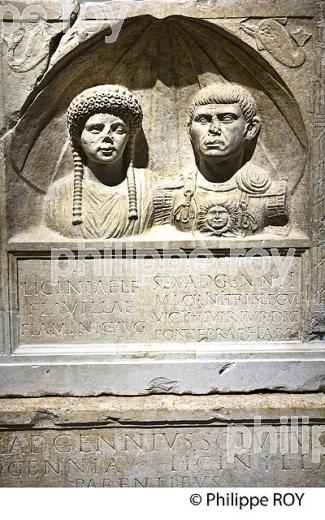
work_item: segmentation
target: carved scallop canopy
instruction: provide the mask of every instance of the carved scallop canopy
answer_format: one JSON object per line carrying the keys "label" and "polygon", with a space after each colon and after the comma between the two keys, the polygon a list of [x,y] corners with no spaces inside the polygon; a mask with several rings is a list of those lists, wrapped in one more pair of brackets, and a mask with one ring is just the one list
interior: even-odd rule
{"label": "carved scallop canopy", "polygon": [[288,180],[292,191],[303,174],[307,152],[306,134],[298,104],[279,75],[258,53],[241,41],[214,24],[198,20],[175,17],[159,20],[147,16],[130,19],[125,22],[115,43],[106,44],[103,33],[98,34],[61,58],[44,77],[15,130],[11,156],[15,170],[32,185],[45,192],[53,180],[72,171],[72,162],[66,126],[66,110],[73,97],[85,89],[98,84],[111,83],[124,85],[135,93],[142,105],[144,115],[143,132],[138,141],[136,163],[140,166],[147,166],[159,177],[174,175],[184,166],[194,161],[193,154],[186,130],[186,122],[190,100],[199,89],[213,82],[236,82],[249,89],[256,100],[263,123],[261,134],[254,155],[254,162],[273,171],[274,178]]}

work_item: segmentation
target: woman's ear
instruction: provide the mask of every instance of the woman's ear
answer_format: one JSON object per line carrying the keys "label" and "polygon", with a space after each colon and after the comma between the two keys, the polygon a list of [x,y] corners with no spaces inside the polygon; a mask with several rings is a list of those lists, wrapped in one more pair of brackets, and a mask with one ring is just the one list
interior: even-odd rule
{"label": "woman's ear", "polygon": [[257,116],[256,115],[248,125],[246,132],[246,140],[251,141],[255,139],[258,135],[260,131],[261,125],[261,121],[259,117]]}

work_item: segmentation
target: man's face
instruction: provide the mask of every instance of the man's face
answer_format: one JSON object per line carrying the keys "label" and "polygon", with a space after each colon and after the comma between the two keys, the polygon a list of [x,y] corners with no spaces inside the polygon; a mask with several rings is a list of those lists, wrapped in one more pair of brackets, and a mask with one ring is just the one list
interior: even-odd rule
{"label": "man's face", "polygon": [[207,213],[206,218],[206,220],[209,226],[213,229],[214,229],[218,230],[223,228],[228,224],[229,218],[229,214],[227,210],[227,209],[222,206],[216,205],[217,206],[212,206]]}
{"label": "man's face", "polygon": [[122,158],[127,143],[130,135],[129,127],[124,121],[115,115],[100,113],[92,116],[88,119],[82,132],[80,141],[84,152],[90,161],[101,164],[110,164],[114,163]]}
{"label": "man's face", "polygon": [[200,155],[205,157],[226,158],[244,146],[248,124],[243,115],[241,108],[239,104],[208,104],[210,105],[197,106],[194,115],[190,129],[190,135],[195,151]]}

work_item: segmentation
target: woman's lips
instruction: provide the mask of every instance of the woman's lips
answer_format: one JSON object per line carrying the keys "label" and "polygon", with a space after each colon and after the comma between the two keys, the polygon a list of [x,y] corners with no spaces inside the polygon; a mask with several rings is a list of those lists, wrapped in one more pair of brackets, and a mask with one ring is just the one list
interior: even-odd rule
{"label": "woman's lips", "polygon": [[109,147],[111,148],[105,148],[101,147],[100,149],[99,147],[99,151],[103,153],[111,153],[115,151],[115,148]]}

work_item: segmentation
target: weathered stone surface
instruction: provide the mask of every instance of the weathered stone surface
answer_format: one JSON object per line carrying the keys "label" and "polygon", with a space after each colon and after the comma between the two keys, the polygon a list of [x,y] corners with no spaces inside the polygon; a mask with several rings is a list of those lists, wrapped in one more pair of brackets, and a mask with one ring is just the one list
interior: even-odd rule
{"label": "weathered stone surface", "polygon": [[[232,258],[201,258],[169,260],[165,258],[138,260],[127,259],[79,261],[70,265],[70,274],[65,276],[68,266],[63,260],[57,265],[58,273],[62,272],[57,285],[53,280],[53,268],[56,260],[18,260],[18,302],[12,304],[19,306],[18,347],[38,345],[49,345],[92,344],[96,337],[96,344],[141,343],[236,341],[288,341],[299,338],[299,327],[302,317],[301,259],[293,257],[286,263],[277,264],[273,259]],[[277,268],[286,268],[286,273],[277,272]]]}
{"label": "weathered stone surface", "polygon": [[[319,451],[323,453],[324,421],[324,396],[267,396],[176,398],[172,397],[128,398],[68,399],[0,400],[0,486],[58,487],[207,487],[260,485],[263,480],[263,486],[324,486],[324,455],[320,453],[318,462],[310,447],[317,437]],[[286,417],[291,449],[286,451],[280,443],[279,429]],[[259,417],[262,422],[263,433],[254,426],[252,421]],[[303,451],[293,448],[298,439],[303,442]],[[236,421],[237,433],[230,429],[232,421]],[[237,440],[246,435],[245,447]],[[234,442],[239,448],[234,450]]]}
{"label": "weathered stone surface", "polygon": [[[1,133],[13,127],[17,121],[27,99],[36,86],[48,66],[50,57],[62,36],[73,25],[76,15],[79,10],[79,4],[77,0],[41,1],[30,2],[15,0],[11,2],[1,2],[0,9],[1,31],[0,39],[2,59],[1,68],[3,76],[2,88],[3,92],[1,97],[2,101],[3,119],[1,117]],[[14,89],[16,95],[12,95]]]}
{"label": "weathered stone surface", "polygon": [[[311,17],[315,14],[315,0],[298,0],[270,2],[266,0],[262,0],[257,4],[252,0],[165,0],[161,3],[157,2],[153,3],[149,0],[112,0],[108,2],[81,2],[77,0],[35,0],[31,1],[23,0],[13,0],[9,3],[22,14],[28,6],[28,13],[30,18],[42,9],[48,14],[46,19],[59,20],[69,12],[78,13],[87,19],[107,19],[123,18],[148,14],[158,17],[170,16],[175,14],[200,18],[227,17],[244,17],[253,16],[272,17],[291,16],[300,17],[304,16]],[[11,9],[4,12],[5,20],[11,20]],[[5,1],[1,2],[6,5]]]}
{"label": "weathered stone surface", "polygon": [[274,345],[266,343],[262,352],[259,344],[240,344],[240,351],[231,348],[226,344],[221,344],[217,352],[215,347],[210,350],[197,351],[197,346],[189,343],[184,353],[177,344],[172,344],[164,351],[145,344],[142,349],[123,345],[121,351],[118,347],[113,354],[104,353],[100,347],[84,348],[81,356],[81,347],[69,347],[69,354],[59,347],[51,349],[46,356],[35,347],[24,354],[15,354],[14,363],[10,357],[3,357],[3,364],[0,368],[0,391],[3,396],[22,396],[67,395],[71,396],[172,394],[180,395],[225,394],[234,392],[245,393],[262,391],[287,392],[324,392],[325,385],[323,353],[323,345],[317,342],[309,351],[300,349],[298,345],[293,343],[287,350],[281,346],[276,352]]}
{"label": "weathered stone surface", "polygon": [[282,0],[275,2],[270,2],[263,0],[257,4],[252,0],[166,0],[162,3],[157,2],[153,5],[150,0],[113,0],[108,6],[102,7],[100,3],[92,2],[91,5],[81,5],[81,14],[90,19],[97,18],[100,13],[109,18],[121,17],[121,13],[126,12],[128,16],[136,16],[150,13],[154,16],[161,18],[176,14],[180,15],[200,18],[229,17],[229,18],[236,17],[260,16],[265,17],[270,16],[277,17],[290,15],[293,16],[313,16],[315,9],[315,3],[311,0],[304,1],[304,0],[286,2]]}
{"label": "weathered stone surface", "polygon": [[[97,35],[72,50],[45,75],[39,86],[40,94],[30,106],[15,129],[11,150],[12,168],[27,181],[32,191],[20,183],[17,187],[15,173],[11,172],[14,193],[17,189],[25,191],[26,202],[31,199],[41,209],[53,200],[62,201],[68,216],[68,204],[61,193],[64,187],[69,197],[67,183],[72,172],[71,156],[66,131],[66,111],[75,94],[80,94],[79,81],[84,82],[84,88],[89,87],[88,66],[97,71],[97,82],[123,83],[138,95],[144,115],[143,126],[144,135],[140,136],[135,148],[135,160],[141,168],[146,168],[153,192],[146,197],[155,201],[155,222],[165,224],[172,220],[169,214],[174,211],[174,219],[181,219],[178,209],[183,200],[176,200],[168,205],[167,200],[172,188],[176,199],[185,184],[180,181],[181,174],[187,178],[195,173],[195,157],[198,151],[194,145],[194,153],[185,128],[191,102],[199,86],[221,82],[230,74],[232,83],[238,81],[237,72],[229,67],[229,55],[236,59],[246,82],[256,82],[252,93],[258,105],[258,113],[263,120],[261,135],[257,140],[258,118],[254,130],[246,139],[245,152],[251,145],[256,148],[252,161],[246,161],[242,172],[243,160],[238,160],[232,169],[231,181],[237,183],[237,190],[223,182],[220,188],[225,194],[215,193],[214,199],[221,204],[227,202],[243,206],[238,215],[228,207],[233,221],[238,221],[242,235],[245,218],[252,232],[261,232],[268,224],[268,236],[273,238],[301,236],[303,240],[309,232],[307,222],[302,217],[307,211],[308,186],[302,179],[306,159],[307,133],[311,128],[307,109],[305,125],[301,120],[300,108],[296,100],[285,90],[278,91],[277,73],[270,75],[266,66],[252,59],[246,46],[237,45],[216,25],[174,18],[157,23],[154,19],[143,18],[126,20],[116,41],[110,44],[105,43],[104,35]],[[27,240],[41,238],[39,229],[40,219],[30,212],[31,205],[27,204],[23,207],[24,225],[10,218],[10,237],[19,236],[29,227],[34,226]],[[60,225],[46,224],[62,236],[94,238],[94,234],[76,227],[68,234],[63,221]],[[311,80],[309,76],[311,61],[301,64],[305,72],[297,96],[306,106],[306,91],[310,92]],[[217,41],[224,54],[211,64],[209,56],[211,40]],[[163,68],[146,51],[150,42],[164,57],[166,64]],[[134,75],[130,76],[130,68],[141,46],[143,53]],[[193,33],[191,55],[197,59],[191,62],[188,55],[187,33]],[[41,141],[50,134],[53,145],[46,152]],[[197,164],[200,173],[194,198],[199,195],[203,167]],[[173,64],[179,55],[184,55],[176,75]],[[164,139],[157,135],[157,129],[164,120]],[[237,41],[244,32],[237,20]],[[156,108],[151,117],[146,117],[153,101]],[[150,75],[148,88],[141,88],[141,83]],[[170,155],[163,154],[169,136]],[[173,36],[173,46],[164,36],[170,32]],[[112,233],[98,234],[98,238],[112,238]],[[259,82],[254,79],[253,68],[258,70]],[[65,63],[75,57],[72,64],[65,71]],[[48,87],[51,91],[52,107],[48,103]],[[247,201],[237,200],[243,193],[247,194]],[[154,181],[159,178],[158,195]],[[157,83],[158,79],[166,86],[161,89]],[[62,188],[58,193],[53,188],[59,184]],[[45,190],[50,194],[47,200],[42,194]],[[202,41],[201,47],[197,45],[195,37]],[[287,150],[280,145],[285,138]],[[86,173],[83,187],[87,193]],[[291,197],[290,208],[287,199],[290,191]],[[33,128],[32,132],[26,133],[25,128]],[[63,69],[53,77],[54,70]],[[199,213],[203,211],[201,202],[198,208]],[[175,83],[175,87],[168,87],[171,81]],[[116,64],[111,72],[112,60]],[[179,114],[175,125],[175,112]]]}
{"label": "weathered stone surface", "polygon": [[[183,429],[163,428],[142,429],[137,427],[130,429],[101,429],[96,432],[78,429],[62,430],[58,433],[46,430],[39,434],[32,434],[28,432],[0,433],[3,454],[1,461],[0,483],[2,487],[194,487],[254,487],[263,482],[263,487],[288,486],[323,487],[325,481],[324,462],[314,463],[308,455],[269,455],[265,447],[260,455],[248,453],[236,455],[233,463],[226,462],[223,427],[200,427]],[[19,448],[12,448],[14,442]],[[279,428],[273,427],[278,434]]]}
{"label": "weathered stone surface", "polygon": [[69,19],[71,15],[79,13],[79,0],[31,0],[12,0],[10,3],[2,0],[0,6],[2,18],[6,21],[12,21],[17,22],[17,19],[29,22],[37,22],[41,18],[48,21],[65,21]]}
{"label": "weathered stone surface", "polygon": [[[84,2],[59,0],[27,2],[1,2],[0,217],[0,397],[0,430],[0,486],[132,487],[325,486],[325,390],[324,191],[324,81],[325,3],[318,0],[193,0]],[[249,440],[251,445],[235,449],[232,435]],[[257,421],[266,429],[261,439]],[[289,434],[289,448],[285,446],[285,434]]]}
{"label": "weathered stone surface", "polygon": [[[48,67],[48,63],[52,48],[56,46],[56,42],[63,29],[62,24],[43,21],[37,23],[30,23],[16,24],[5,22],[2,25],[2,39],[1,43],[2,59],[2,69],[5,80],[2,85],[3,94],[2,101],[3,120],[1,122],[1,132],[4,133],[15,125],[19,117],[20,112],[29,96]],[[16,95],[12,96],[12,85],[17,85]]]}
{"label": "weathered stone surface", "polygon": [[277,394],[231,395],[223,396],[168,396],[158,395],[147,397],[112,397],[80,398],[56,397],[25,399],[0,399],[0,428],[16,428],[20,427],[33,429],[52,428],[69,428],[75,425],[86,426],[90,424],[108,426],[123,426],[138,422],[144,424],[156,424],[184,422],[189,424],[193,419],[198,422],[215,423],[226,421],[252,421],[257,415],[263,420],[277,420],[282,414],[290,416],[301,416],[305,410],[311,420],[325,419],[325,393],[300,395],[279,393]]}
{"label": "weathered stone surface", "polygon": [[317,76],[317,90],[314,103],[314,118],[315,136],[313,162],[314,160],[313,175],[314,204],[313,213],[313,226],[314,246],[312,250],[312,263],[313,267],[312,286],[312,294],[309,318],[306,329],[306,337],[310,339],[319,338],[325,338],[325,293],[324,289],[325,269],[324,261],[325,251],[324,247],[325,237],[325,156],[324,152],[325,134],[325,128],[324,124],[325,116],[325,92],[324,88],[325,68],[325,8],[323,2],[319,7],[319,18],[317,36],[316,64]]}
{"label": "weathered stone surface", "polygon": [[[250,392],[265,389],[290,392],[319,391],[324,388],[324,365],[323,198],[323,86],[324,12],[319,1],[272,2],[192,0],[157,2],[67,2],[67,21],[62,2],[39,3],[47,12],[42,21],[31,19],[35,3],[13,2],[13,6],[26,15],[25,26],[11,32],[16,22],[5,14],[5,26],[11,35],[2,45],[4,162],[1,216],[2,229],[1,274],[4,289],[1,301],[0,395],[69,395]],[[73,251],[93,247],[99,259],[112,248],[111,274],[93,274],[94,269],[103,265],[103,260],[86,259],[86,272],[81,276],[76,271],[67,278],[68,292],[53,283],[53,249],[65,248]],[[134,258],[128,258],[129,249],[155,250],[154,259],[139,260],[137,273],[133,276]],[[260,277],[259,269],[270,253],[277,258]],[[135,129],[129,114],[143,112],[143,124]],[[211,254],[207,261],[192,254],[199,248],[208,248]],[[254,263],[253,273],[248,272],[249,255],[261,254],[262,258]],[[168,261],[162,254],[167,248],[169,257],[181,249],[185,256]],[[240,260],[233,273],[230,258],[235,247]],[[290,270],[285,269],[288,258],[292,260]]]}

